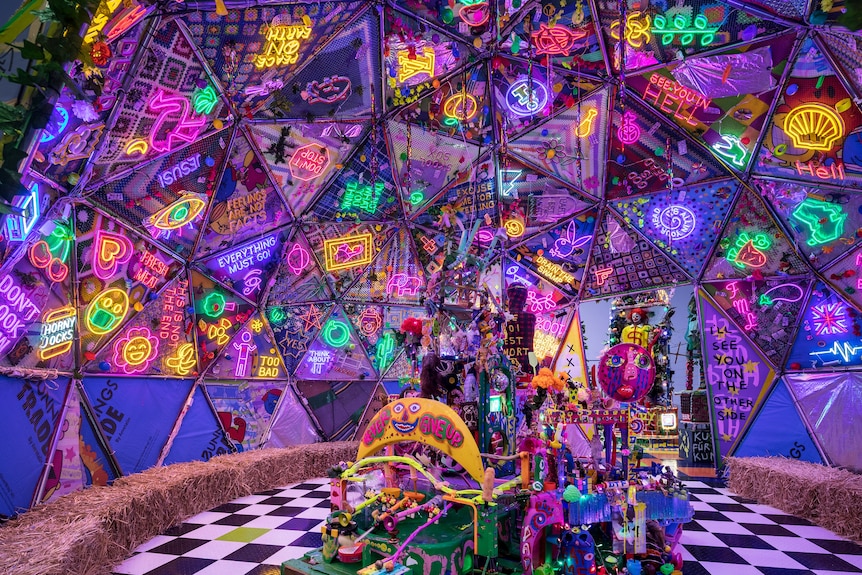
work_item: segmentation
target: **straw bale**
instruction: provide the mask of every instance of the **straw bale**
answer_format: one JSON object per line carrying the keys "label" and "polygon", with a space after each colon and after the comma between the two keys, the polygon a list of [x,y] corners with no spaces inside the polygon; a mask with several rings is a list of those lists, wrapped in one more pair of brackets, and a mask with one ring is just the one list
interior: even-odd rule
{"label": "straw bale", "polygon": [[7,575],[107,575],[139,545],[188,518],[239,497],[324,475],[333,464],[354,459],[358,449],[356,442],[332,442],[278,449],[262,449],[216,457],[207,462],[190,462],[155,468],[119,479],[110,487],[94,487],[64,496],[51,503],[38,506],[0,527],[0,573]]}
{"label": "straw bale", "polygon": [[783,511],[806,519],[851,540],[862,543],[862,507],[858,503],[862,498],[862,476],[846,470],[782,457],[727,458],[730,471],[729,488],[739,495],[779,509]]}

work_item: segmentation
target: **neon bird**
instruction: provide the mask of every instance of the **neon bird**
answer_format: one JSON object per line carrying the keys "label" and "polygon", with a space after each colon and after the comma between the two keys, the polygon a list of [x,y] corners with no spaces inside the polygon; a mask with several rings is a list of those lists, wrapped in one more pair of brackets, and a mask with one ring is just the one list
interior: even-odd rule
{"label": "neon bird", "polygon": [[722,141],[713,144],[712,148],[718,155],[740,168],[744,167],[745,163],[745,158],[748,153],[748,151],[742,144],[738,137],[730,135],[722,135]]}
{"label": "neon bird", "polygon": [[344,243],[339,246],[338,247],[334,254],[334,260],[337,262],[347,262],[361,255],[364,250],[364,246],[360,244],[352,248],[351,248],[349,244]]}

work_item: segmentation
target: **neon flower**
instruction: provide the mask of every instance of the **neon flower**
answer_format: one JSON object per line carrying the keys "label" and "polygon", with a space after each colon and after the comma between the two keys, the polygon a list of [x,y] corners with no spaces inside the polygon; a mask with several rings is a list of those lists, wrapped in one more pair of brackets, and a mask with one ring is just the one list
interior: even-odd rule
{"label": "neon flower", "polygon": [[114,363],[127,374],[131,374],[146,371],[154,358],[158,355],[159,339],[146,327],[136,327],[130,329],[114,343]]}
{"label": "neon flower", "polygon": [[817,304],[811,308],[813,328],[817,336],[828,335],[838,335],[847,333],[849,328],[849,318],[846,307],[841,302]]}

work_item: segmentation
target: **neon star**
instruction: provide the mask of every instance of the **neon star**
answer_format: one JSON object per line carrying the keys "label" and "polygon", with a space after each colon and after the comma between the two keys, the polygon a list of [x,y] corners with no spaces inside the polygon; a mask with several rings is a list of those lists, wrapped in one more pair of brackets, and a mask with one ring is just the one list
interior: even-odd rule
{"label": "neon star", "polygon": [[322,327],[321,319],[323,314],[314,304],[311,304],[305,315],[299,317],[305,322],[305,331],[307,332],[314,328],[321,329]]}

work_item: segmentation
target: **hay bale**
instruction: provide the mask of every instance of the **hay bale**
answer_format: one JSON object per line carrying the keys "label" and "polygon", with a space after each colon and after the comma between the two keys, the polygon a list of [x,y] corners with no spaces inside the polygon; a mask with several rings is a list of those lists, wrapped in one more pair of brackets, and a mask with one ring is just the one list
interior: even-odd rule
{"label": "hay bale", "polygon": [[334,442],[276,449],[263,449],[216,457],[207,462],[190,462],[155,468],[119,479],[110,487],[94,487],[67,495],[45,505],[38,506],[0,528],[0,573],[7,575],[107,575],[139,545],[188,518],[239,497],[312,478],[324,476],[332,465],[355,458],[358,448],[356,442]]}
{"label": "hay bale", "polygon": [[728,487],[737,494],[803,518],[856,542],[862,542],[862,509],[857,503],[862,497],[862,476],[845,470],[781,457],[756,457],[734,458],[727,458],[730,474]]}

